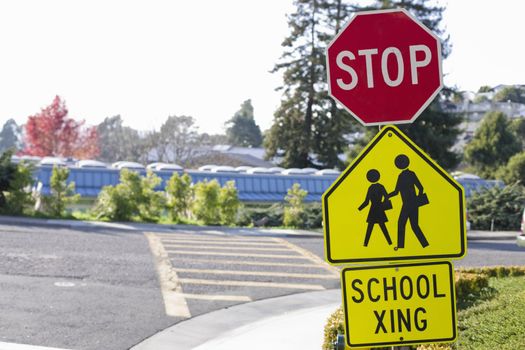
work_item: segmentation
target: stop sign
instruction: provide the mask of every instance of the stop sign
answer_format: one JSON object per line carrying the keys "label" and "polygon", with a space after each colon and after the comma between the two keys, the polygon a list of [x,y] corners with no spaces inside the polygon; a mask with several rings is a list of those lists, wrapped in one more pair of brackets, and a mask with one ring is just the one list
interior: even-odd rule
{"label": "stop sign", "polygon": [[332,97],[341,104],[364,125],[372,125],[412,123],[442,89],[441,56],[441,43],[437,36],[403,9],[363,12],[357,13],[336,36],[327,48],[327,62],[329,91]]}

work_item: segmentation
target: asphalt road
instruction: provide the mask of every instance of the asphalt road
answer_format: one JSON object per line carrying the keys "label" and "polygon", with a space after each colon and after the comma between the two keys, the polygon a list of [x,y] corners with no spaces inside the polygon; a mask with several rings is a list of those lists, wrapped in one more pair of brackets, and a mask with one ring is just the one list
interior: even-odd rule
{"label": "asphalt road", "polygon": [[[323,238],[306,238],[212,235],[191,231],[182,231],[163,233],[98,230],[87,231],[50,227],[0,225],[0,303],[3,313],[0,317],[0,342],[28,344],[69,349],[127,349],[159,331],[184,319],[237,304],[277,296],[316,290],[340,288],[336,271],[323,262]],[[467,258],[454,264],[460,266],[509,265],[525,265],[525,249],[517,247],[513,241],[470,241]]]}

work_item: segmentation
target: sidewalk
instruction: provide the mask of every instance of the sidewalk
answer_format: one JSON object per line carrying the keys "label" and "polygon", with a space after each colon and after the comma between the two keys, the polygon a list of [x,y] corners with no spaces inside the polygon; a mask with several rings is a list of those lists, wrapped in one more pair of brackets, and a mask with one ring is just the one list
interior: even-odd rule
{"label": "sidewalk", "polygon": [[131,350],[234,350],[287,350],[291,349],[314,350],[319,350],[323,341],[323,331],[327,319],[341,304],[341,294],[340,289],[324,291],[304,293],[262,300],[212,312],[179,323],[154,335],[150,338],[135,346]]}
{"label": "sidewalk", "polygon": [[[173,232],[174,230],[189,231],[197,231],[201,233],[224,235],[252,235],[283,236],[306,237],[323,237],[323,232],[294,229],[268,228],[249,228],[214,226],[204,226],[184,225],[174,224],[170,225],[126,222],[125,223],[113,222],[87,221],[54,219],[43,219],[26,217],[6,216],[0,216],[0,224],[57,227],[75,229],[106,229],[126,231],[142,231],[165,232]],[[516,240],[520,232],[518,231],[483,231],[473,230],[467,232],[467,240]]]}

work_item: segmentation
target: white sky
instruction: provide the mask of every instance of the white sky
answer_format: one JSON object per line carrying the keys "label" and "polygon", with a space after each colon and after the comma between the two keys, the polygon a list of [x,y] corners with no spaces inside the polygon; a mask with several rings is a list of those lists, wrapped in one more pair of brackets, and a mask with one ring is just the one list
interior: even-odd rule
{"label": "white sky", "polygon": [[[251,98],[255,109],[255,119],[263,130],[271,126],[274,111],[279,104],[280,93],[273,90],[281,84],[281,76],[269,72],[282,53],[281,42],[289,32],[285,15],[293,11],[292,0],[206,0],[198,1],[150,0],[146,1],[110,0],[73,1],[69,0],[18,0],[0,2],[0,126],[10,117],[24,124],[28,117],[48,105],[57,94],[65,99],[71,117],[86,120],[87,124],[96,125],[106,117],[120,114],[128,126],[143,130],[158,129],[169,115],[192,115],[196,120],[201,132],[219,133],[224,131],[223,124],[237,111],[244,100]],[[476,90],[482,85],[525,83],[523,28],[525,0],[448,0],[443,22],[453,45],[452,55],[444,62],[445,83],[466,90]]]}

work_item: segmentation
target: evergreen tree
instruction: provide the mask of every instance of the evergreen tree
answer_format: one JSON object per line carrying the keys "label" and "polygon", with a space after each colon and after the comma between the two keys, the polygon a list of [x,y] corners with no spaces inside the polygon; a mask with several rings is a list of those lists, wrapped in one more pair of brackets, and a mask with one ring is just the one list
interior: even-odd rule
{"label": "evergreen tree", "polygon": [[237,146],[248,147],[259,147],[262,143],[262,135],[259,126],[255,123],[254,116],[254,110],[250,100],[245,100],[241,106],[240,110],[236,112],[232,118],[225,123],[227,127],[226,134],[229,144]]}
{"label": "evergreen tree", "polygon": [[17,125],[16,121],[10,118],[3,126],[2,130],[0,132],[0,153],[2,153],[9,149],[13,149],[18,150],[21,148],[21,127]]}
{"label": "evergreen tree", "polygon": [[472,140],[465,148],[465,157],[469,164],[474,167],[479,175],[485,177],[494,177],[498,168],[506,164],[512,156],[521,151],[521,143],[516,136],[512,129],[510,120],[506,115],[500,112],[488,112],[484,117]]}
{"label": "evergreen tree", "polygon": [[144,138],[141,138],[137,130],[123,125],[123,121],[120,115],[117,115],[112,117],[103,119],[105,120],[97,126],[97,131],[99,136],[100,150],[99,159],[107,162],[124,161],[142,161],[144,156],[147,152]]}
{"label": "evergreen tree", "polygon": [[314,165],[331,167],[339,165],[338,154],[343,152],[345,145],[343,136],[351,130],[350,118],[347,113],[339,109],[326,93],[327,89],[325,66],[325,50],[329,42],[340,28],[342,19],[348,17],[350,7],[341,0],[295,0],[296,12],[289,16],[290,35],[281,43],[285,50],[272,72],[283,72],[283,85],[279,89],[283,90],[283,97],[280,106],[274,114],[274,122],[264,139],[267,157],[283,156],[282,165],[288,167],[306,167]]}

